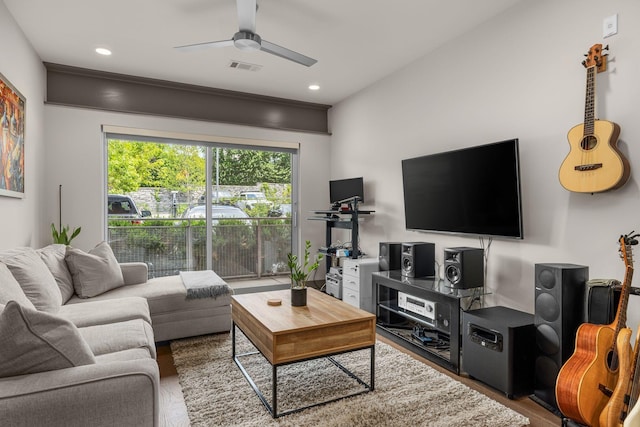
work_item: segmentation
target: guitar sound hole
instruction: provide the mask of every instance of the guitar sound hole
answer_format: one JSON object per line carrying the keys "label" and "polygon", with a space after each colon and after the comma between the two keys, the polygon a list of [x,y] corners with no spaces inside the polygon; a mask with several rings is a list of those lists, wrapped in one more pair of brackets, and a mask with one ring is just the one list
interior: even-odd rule
{"label": "guitar sound hole", "polygon": [[583,138],[581,144],[581,148],[584,150],[590,150],[594,148],[597,144],[597,139],[596,137],[592,135],[588,135]]}

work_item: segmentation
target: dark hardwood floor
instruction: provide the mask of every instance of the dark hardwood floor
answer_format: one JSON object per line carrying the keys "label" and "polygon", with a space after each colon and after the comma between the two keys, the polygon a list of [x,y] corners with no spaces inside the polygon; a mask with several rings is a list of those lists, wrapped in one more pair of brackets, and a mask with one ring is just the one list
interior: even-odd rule
{"label": "dark hardwood floor", "polygon": [[[158,345],[158,362],[160,370],[160,409],[161,425],[166,427],[173,426],[181,427],[190,425],[188,416],[176,370],[174,366],[170,348],[168,344]],[[515,410],[529,418],[531,427],[555,427],[561,425],[561,419],[527,397],[523,397],[511,400],[502,393],[472,379],[456,375],[407,350],[384,337],[378,336],[378,340],[386,343],[412,356],[416,359],[462,382],[470,387]]]}

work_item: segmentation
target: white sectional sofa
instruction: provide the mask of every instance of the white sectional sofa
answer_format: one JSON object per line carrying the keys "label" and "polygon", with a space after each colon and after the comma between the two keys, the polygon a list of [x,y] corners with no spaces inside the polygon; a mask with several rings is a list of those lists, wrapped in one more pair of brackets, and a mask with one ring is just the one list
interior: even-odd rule
{"label": "white sectional sofa", "polygon": [[0,252],[0,426],[158,426],[159,374],[156,359],[155,342],[230,330],[230,295],[226,293],[218,297],[187,299],[187,292],[179,275],[147,280],[147,268],[145,263],[118,264],[108,245],[103,242],[88,253],[61,245],[50,245],[42,249],[20,248]]}

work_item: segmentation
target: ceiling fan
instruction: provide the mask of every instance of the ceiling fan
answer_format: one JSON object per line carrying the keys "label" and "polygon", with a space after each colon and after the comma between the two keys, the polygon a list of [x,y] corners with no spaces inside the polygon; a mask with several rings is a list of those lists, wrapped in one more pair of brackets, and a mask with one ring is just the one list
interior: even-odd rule
{"label": "ceiling fan", "polygon": [[237,0],[237,4],[239,31],[235,33],[231,40],[214,41],[180,46],[174,48],[183,51],[190,51],[213,47],[227,47],[232,45],[241,50],[251,51],[260,50],[309,67],[318,62],[316,60],[291,50],[267,41],[263,39],[255,32],[257,5],[256,0]]}

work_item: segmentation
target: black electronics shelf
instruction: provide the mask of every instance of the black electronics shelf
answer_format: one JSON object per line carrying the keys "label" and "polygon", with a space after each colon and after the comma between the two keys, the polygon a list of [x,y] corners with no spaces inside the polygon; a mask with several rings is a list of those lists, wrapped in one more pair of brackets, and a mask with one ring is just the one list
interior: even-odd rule
{"label": "black electronics shelf", "polygon": [[[313,211],[314,217],[307,218],[310,220],[318,220],[326,222],[326,247],[329,248],[332,242],[332,231],[334,228],[351,230],[351,236],[352,250],[349,258],[357,259],[362,255],[358,249],[359,235],[359,216],[373,214],[375,210],[364,210],[358,209],[358,202],[356,197],[349,202],[351,209],[343,210],[339,209],[333,210],[319,210]],[[330,268],[331,264],[329,257],[327,257],[326,270],[328,272]]]}
{"label": "black electronics shelf", "polygon": [[385,337],[459,375],[461,350],[460,331],[460,319],[463,303],[478,297],[479,289],[458,290],[444,286],[444,281],[425,278],[409,278],[401,275],[401,271],[385,271],[372,273],[372,279],[375,295],[375,304],[377,320],[377,331]]}

